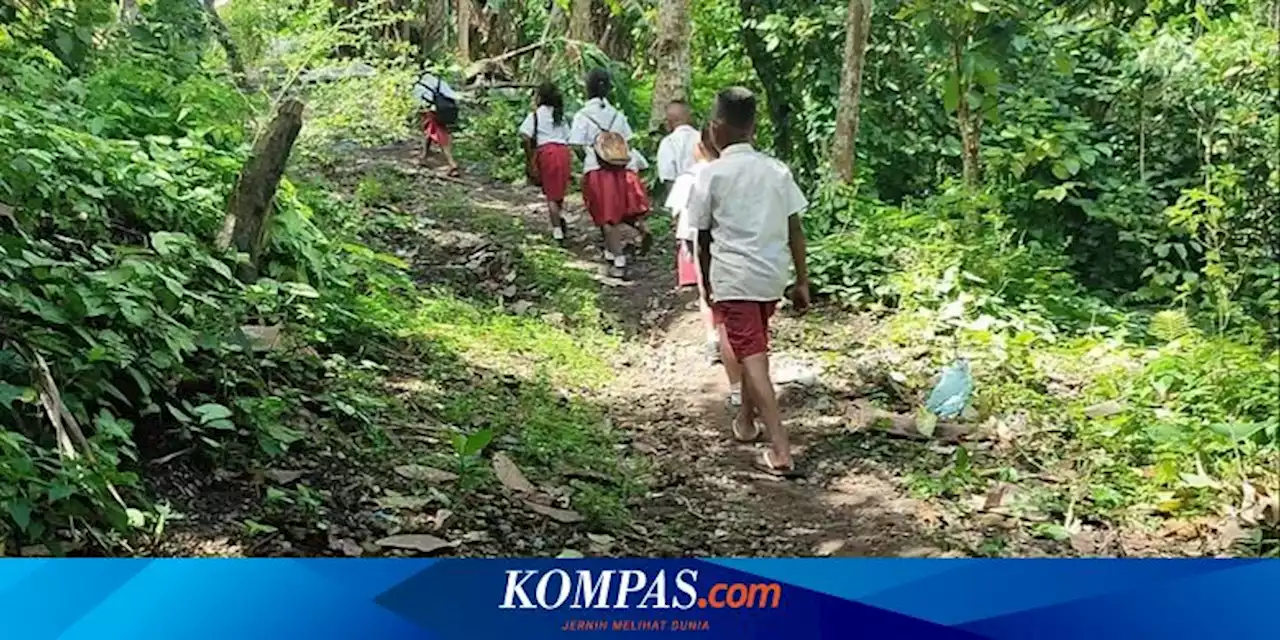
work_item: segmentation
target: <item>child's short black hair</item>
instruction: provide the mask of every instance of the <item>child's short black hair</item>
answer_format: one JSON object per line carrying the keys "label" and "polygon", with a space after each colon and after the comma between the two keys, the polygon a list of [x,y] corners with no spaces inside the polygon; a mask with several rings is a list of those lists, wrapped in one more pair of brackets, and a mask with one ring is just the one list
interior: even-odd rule
{"label": "child's short black hair", "polygon": [[611,88],[611,79],[608,71],[602,68],[594,68],[588,72],[585,80],[586,90],[588,98],[607,98]]}
{"label": "child's short black hair", "polygon": [[756,122],[756,99],[753,93],[744,87],[734,86],[722,90],[717,96],[713,110],[713,118],[739,131],[748,131]]}

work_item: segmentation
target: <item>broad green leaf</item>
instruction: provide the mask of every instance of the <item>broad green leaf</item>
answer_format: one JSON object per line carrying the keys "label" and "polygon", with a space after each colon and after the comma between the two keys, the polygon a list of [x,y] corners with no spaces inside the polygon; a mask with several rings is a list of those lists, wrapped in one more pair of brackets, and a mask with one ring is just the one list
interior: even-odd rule
{"label": "broad green leaf", "polygon": [[189,246],[192,242],[190,236],[184,233],[158,231],[151,234],[151,241],[154,249],[160,256],[167,256],[179,253],[184,247]]}
{"label": "broad green leaf", "polygon": [[24,498],[19,497],[10,501],[7,506],[7,510],[12,520],[21,531],[25,532],[30,525],[32,508],[30,503]]}
{"label": "broad green leaf", "polygon": [[1061,180],[1066,180],[1071,176],[1070,172],[1062,162],[1054,162],[1051,167],[1051,170],[1054,176]]}
{"label": "broad green leaf", "polygon": [[220,404],[212,403],[208,403],[194,408],[192,412],[200,417],[201,423],[207,424],[216,420],[224,420],[232,417],[232,411],[228,408]]}
{"label": "broad green leaf", "polygon": [[1219,423],[1209,426],[1214,431],[1224,435],[1237,441],[1243,441],[1249,439],[1264,428],[1267,424],[1260,422],[1256,423],[1236,422],[1230,423]]}
{"label": "broad green leaf", "polygon": [[949,112],[953,112],[958,108],[959,100],[959,77],[953,74],[944,81],[943,101],[945,110]]}
{"label": "broad green leaf", "polygon": [[30,391],[30,389],[19,387],[6,383],[0,382],[0,407],[9,408],[12,403],[19,400],[27,401],[25,399]]}
{"label": "broad green leaf", "polygon": [[970,5],[973,11],[980,13],[990,13],[991,9],[985,4],[981,2],[973,1]]}
{"label": "broad green leaf", "polygon": [[927,409],[923,408],[919,411],[916,420],[916,427],[919,433],[927,437],[932,437],[936,429],[938,420],[938,416]]}
{"label": "broad green leaf", "polygon": [[1081,167],[1080,162],[1076,157],[1067,157],[1062,160],[1063,164],[1069,173],[1073,176],[1078,173]]}

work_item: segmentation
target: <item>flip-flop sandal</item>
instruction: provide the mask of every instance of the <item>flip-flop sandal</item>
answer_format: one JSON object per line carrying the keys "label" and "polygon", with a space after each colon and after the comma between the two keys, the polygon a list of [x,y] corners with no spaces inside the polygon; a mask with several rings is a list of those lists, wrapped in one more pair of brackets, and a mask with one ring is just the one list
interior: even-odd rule
{"label": "flip-flop sandal", "polygon": [[749,437],[744,437],[740,434],[739,427],[739,421],[736,416],[732,420],[732,426],[733,436],[736,441],[742,443],[752,443],[757,441],[765,431],[758,420],[752,421],[753,434]]}
{"label": "flip-flop sandal", "polygon": [[788,468],[777,467],[772,462],[770,450],[766,449],[761,454],[755,461],[756,468],[768,474],[778,477],[791,479],[804,477],[794,466],[794,462],[792,467]]}
{"label": "flip-flop sandal", "polygon": [[456,167],[449,169],[446,175],[450,177],[460,177],[461,173],[460,169]]}

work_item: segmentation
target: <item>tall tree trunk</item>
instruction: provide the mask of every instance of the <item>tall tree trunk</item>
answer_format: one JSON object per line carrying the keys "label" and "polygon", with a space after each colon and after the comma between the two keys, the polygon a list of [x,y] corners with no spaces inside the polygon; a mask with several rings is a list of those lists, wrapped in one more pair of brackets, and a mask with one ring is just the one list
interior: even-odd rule
{"label": "tall tree trunk", "polygon": [[223,229],[216,244],[223,249],[233,245],[238,251],[249,254],[250,262],[241,266],[238,276],[246,282],[256,280],[260,257],[266,244],[268,224],[274,198],[293,146],[302,127],[303,103],[293,99],[283,102],[265,134],[257,140],[250,156],[243,168],[228,203]]}
{"label": "tall tree trunk", "polygon": [[136,22],[139,14],[139,8],[136,0],[119,0],[118,21],[123,24],[130,25]]}
{"label": "tall tree trunk", "polygon": [[658,130],[664,118],[666,104],[674,100],[687,100],[690,81],[690,47],[691,21],[689,17],[689,0],[662,0],[659,8],[657,38],[654,44],[653,55],[657,65],[650,120],[650,130]]}
{"label": "tall tree trunk", "polygon": [[574,40],[586,42],[594,42],[594,36],[592,26],[592,10],[593,0],[572,0],[569,28],[569,37]]}
{"label": "tall tree trunk", "polygon": [[215,37],[224,50],[235,81],[239,88],[246,91],[249,89],[247,75],[237,46],[232,38],[228,29],[217,12],[214,0],[203,0],[202,5]]}
{"label": "tall tree trunk", "polygon": [[969,106],[968,99],[969,82],[964,72],[961,48],[961,39],[953,40],[953,63],[958,85],[957,92],[957,121],[962,143],[962,173],[965,184],[972,186],[977,185],[981,177],[980,154],[981,114],[974,114]]}
{"label": "tall tree trunk", "polygon": [[838,179],[846,183],[852,183],[856,174],[856,144],[860,121],[860,93],[865,52],[869,33],[873,4],[873,0],[849,0],[840,95],[837,111],[835,135],[832,150],[834,170]]}
{"label": "tall tree trunk", "polygon": [[446,51],[449,19],[449,0],[423,0],[423,32],[420,50],[422,59],[426,60],[433,54]]}
{"label": "tall tree trunk", "polygon": [[459,57],[463,63],[470,62],[471,58],[470,36],[471,22],[471,10],[472,12],[471,0],[457,0],[457,18],[456,22],[458,53]]}

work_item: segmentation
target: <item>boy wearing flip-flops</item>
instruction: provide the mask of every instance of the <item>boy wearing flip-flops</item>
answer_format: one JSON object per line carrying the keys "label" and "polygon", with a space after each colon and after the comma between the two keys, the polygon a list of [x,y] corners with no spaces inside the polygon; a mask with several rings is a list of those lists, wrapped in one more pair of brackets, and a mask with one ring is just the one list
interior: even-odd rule
{"label": "boy wearing flip-flops", "polygon": [[771,444],[756,462],[762,470],[783,477],[797,474],[770,375],[768,322],[785,290],[788,278],[788,254],[795,267],[796,280],[791,299],[797,312],[807,311],[809,300],[805,242],[799,214],[809,205],[785,164],[751,147],[756,125],[756,98],[748,89],[733,86],[718,93],[710,123],[712,140],[721,156],[700,171],[689,199],[687,214],[693,227],[698,230],[699,260],[705,295],[743,372],[742,403],[733,424],[734,437],[742,441],[755,441],[766,430]]}

